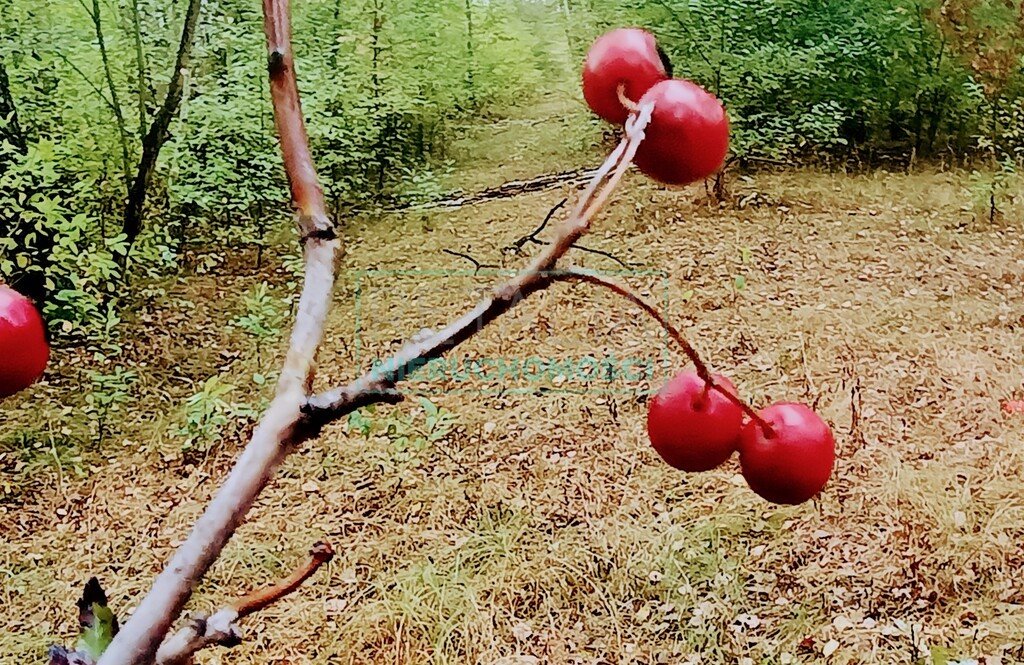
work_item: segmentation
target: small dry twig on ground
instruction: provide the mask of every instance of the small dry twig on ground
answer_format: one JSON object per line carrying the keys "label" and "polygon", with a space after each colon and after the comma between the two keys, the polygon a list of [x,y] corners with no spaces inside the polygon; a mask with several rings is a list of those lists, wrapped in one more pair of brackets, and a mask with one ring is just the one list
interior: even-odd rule
{"label": "small dry twig on ground", "polygon": [[[546,227],[557,211],[563,207],[567,202],[568,198],[563,198],[561,201],[551,208],[543,220],[530,234],[523,236],[503,249],[507,252],[511,252],[519,255],[523,254],[522,247],[529,243],[540,245],[544,245],[548,243],[539,239],[538,236]],[[581,251],[606,257],[614,261],[626,269],[632,265],[641,265],[639,264],[631,264],[626,262],[609,252],[584,246],[577,243],[572,247]]]}
{"label": "small dry twig on ground", "polygon": [[482,263],[469,254],[448,249],[443,249],[442,251],[447,254],[468,260],[474,265],[474,275],[484,268],[498,268],[498,266],[493,264],[486,264]]}
{"label": "small dry twig on ground", "polygon": [[549,210],[542,222],[529,234],[520,238],[506,249],[521,250],[524,245],[530,242],[541,243],[538,239],[538,235],[543,231],[554,216],[568,202],[568,198],[563,198]]}

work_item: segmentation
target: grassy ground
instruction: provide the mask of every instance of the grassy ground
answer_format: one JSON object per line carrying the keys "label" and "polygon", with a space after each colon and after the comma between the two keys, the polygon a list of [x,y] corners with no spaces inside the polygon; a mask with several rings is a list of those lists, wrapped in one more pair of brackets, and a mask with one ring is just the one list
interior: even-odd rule
{"label": "grassy ground", "polygon": [[[743,486],[734,460],[716,472],[686,475],[662,465],[645,441],[645,395],[682,363],[657,329],[623,302],[574,286],[537,295],[459,351],[458,358],[582,361],[585,357],[651,360],[654,378],[425,376],[412,387],[413,400],[333,427],[288,460],[191,603],[204,611],[285,573],[314,541],[326,535],[340,552],[333,563],[294,595],[248,621],[243,647],[203,654],[207,663],[789,663],[904,663],[987,656],[986,662],[1024,662],[1024,462],[1022,417],[1001,414],[1000,399],[1021,397],[1024,320],[1019,206],[995,226],[971,220],[964,177],[938,173],[847,175],[800,172],[735,180],[733,204],[708,207],[701,187],[668,191],[629,175],[586,244],[613,253],[630,268],[591,253],[576,256],[585,267],[613,271],[664,306],[715,368],[729,374],[755,404],[788,398],[815,404],[835,428],[840,459],[832,483],[815,503],[786,509],[764,503]],[[279,308],[295,277],[280,266],[291,249],[283,244],[260,271],[248,255],[233,255],[214,273],[174,281],[131,318],[118,364],[137,371],[122,407],[106,419],[109,434],[98,444],[94,391],[95,349],[59,349],[47,382],[5,406],[0,432],[1,658],[6,662],[39,662],[48,642],[73,639],[75,598],[84,579],[99,574],[117,611],[125,615],[192,524],[244,441],[252,420],[241,417],[203,420],[217,436],[183,451],[185,403],[211,375],[234,387],[221,401],[258,407],[269,397],[260,377],[278,362],[279,337],[260,344],[230,323],[245,311],[243,296],[266,280]],[[553,191],[451,211],[410,213],[354,223],[317,381],[322,387],[345,380],[422,327],[439,325],[468,306],[496,277],[443,250],[468,253],[484,264],[510,269],[524,260],[506,249],[570,191]],[[594,162],[554,106],[553,132],[540,132],[525,119],[468,135],[454,148],[468,160],[455,177],[468,188]]]}

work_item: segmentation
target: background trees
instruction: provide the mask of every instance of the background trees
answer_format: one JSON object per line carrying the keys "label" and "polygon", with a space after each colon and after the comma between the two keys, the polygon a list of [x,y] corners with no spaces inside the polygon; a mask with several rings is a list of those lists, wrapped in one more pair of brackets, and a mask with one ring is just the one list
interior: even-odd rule
{"label": "background trees", "polygon": [[[814,0],[622,0],[611,4],[564,0],[367,0],[353,4],[324,0],[297,7],[296,26],[311,133],[334,216],[346,217],[351,210],[437,196],[452,157],[449,146],[467,117],[499,119],[551,89],[574,85],[582,49],[598,31],[617,24],[641,24],[656,32],[681,73],[702,83],[725,100],[734,121],[734,155],[746,163],[766,160],[874,165],[887,160],[933,158],[956,162],[984,153],[990,161],[977,175],[988,185],[994,217],[999,173],[1012,170],[1024,147],[1019,3],[925,0],[821,2]],[[282,187],[264,81],[257,8],[236,0],[168,4],[142,0],[121,3],[15,0],[0,21],[0,277],[43,302],[57,332],[88,334],[105,326],[135,275],[178,271],[188,246],[219,237],[260,247],[286,221],[266,216]],[[199,13],[194,40],[181,41],[188,18]],[[175,67],[178,52],[192,44],[191,62]],[[580,131],[585,142],[600,139],[594,125]]]}

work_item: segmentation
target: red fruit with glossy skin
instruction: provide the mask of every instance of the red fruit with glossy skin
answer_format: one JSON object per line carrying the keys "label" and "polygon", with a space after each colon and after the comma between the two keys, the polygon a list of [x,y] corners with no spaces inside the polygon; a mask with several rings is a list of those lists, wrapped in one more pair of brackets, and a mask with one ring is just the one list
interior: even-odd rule
{"label": "red fruit with glossy skin", "polygon": [[757,414],[770,425],[774,434],[768,438],[756,422],[750,421],[743,428],[739,445],[742,474],[753,491],[768,501],[779,504],[793,505],[805,502],[820,492],[826,484],[832,472],[835,455],[835,442],[829,427],[813,410],[803,404],[793,403],[777,403],[760,410]]}
{"label": "red fruit with glossy skin", "polygon": [[721,166],[727,153],[729,140],[729,123],[724,109],[718,99],[693,82],[672,78],[656,84],[647,91],[640,103],[655,102],[651,119],[645,131],[645,138],[638,148],[634,160],[639,169],[653,179],[671,185],[683,185],[703,179],[716,172]]}
{"label": "red fruit with glossy skin", "polygon": [[617,90],[620,84],[625,84],[625,96],[634,101],[638,100],[655,84],[670,76],[652,33],[636,28],[619,28],[606,33],[597,39],[587,53],[582,74],[584,97],[592,110],[607,121],[618,124],[625,122],[630,112],[620,103]]}
{"label": "red fruit with glossy skin", "polygon": [[0,399],[13,395],[34,383],[42,375],[49,358],[49,348],[46,338],[43,320],[31,301],[12,289],[4,285],[0,285]]}
{"label": "red fruit with glossy skin", "polygon": [[[685,371],[671,379],[650,402],[647,423],[648,434],[653,447],[668,464],[679,469],[693,472],[710,470],[722,464],[737,448],[742,425],[743,414],[741,409],[716,390],[708,390],[705,382],[694,371]],[[732,382],[720,375],[713,375],[714,381],[735,395],[736,389]]]}

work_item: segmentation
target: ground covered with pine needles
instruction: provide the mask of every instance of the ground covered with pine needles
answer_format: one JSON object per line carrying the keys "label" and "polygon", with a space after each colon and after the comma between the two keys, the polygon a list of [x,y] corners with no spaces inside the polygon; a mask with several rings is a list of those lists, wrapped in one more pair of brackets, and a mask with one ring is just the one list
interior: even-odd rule
{"label": "ground covered with pine needles", "polygon": [[[910,663],[986,657],[985,663],[1024,662],[1024,416],[1002,413],[999,401],[1021,397],[1024,338],[1024,263],[1018,200],[994,223],[972,214],[966,176],[937,172],[855,175],[799,172],[734,178],[729,202],[708,204],[703,187],[664,191],[631,173],[584,244],[617,257],[574,252],[578,264],[613,273],[662,306],[714,368],[729,375],[756,406],[789,399],[814,404],[835,429],[839,461],[832,481],[818,501],[797,507],[770,506],[744,487],[734,459],[715,472],[685,475],[662,464],[646,442],[646,395],[684,362],[659,329],[625,302],[581,286],[558,286],[532,298],[458,350],[454,358],[505,361],[505,374],[465,372],[466,362],[416,377],[405,404],[363,412],[292,454],[195,596],[191,607],[208,610],[287,573],[313,542],[326,536],[339,552],[335,560],[295,594],[246,621],[242,647],[204,652],[207,663],[790,663]],[[282,345],[280,338],[259,345],[233,325],[245,293],[264,280],[278,300],[291,291],[292,240],[284,238],[257,270],[249,253],[231,251],[214,271],[174,280],[127,318],[120,361],[139,375],[100,444],[81,419],[93,351],[59,347],[46,383],[5,404],[0,429],[0,605],[0,655],[5,662],[41,662],[49,642],[71,642],[76,629],[74,601],[88,576],[100,576],[116,612],[125,616],[194,522],[246,439],[253,420],[242,413],[218,428],[216,440],[182,449],[182,405],[212,376],[233,387],[223,400],[256,409],[267,401]],[[316,381],[322,388],[347,380],[421,328],[439,326],[473,304],[501,272],[525,261],[511,247],[571,190],[563,188],[456,209],[395,213],[348,224],[347,249]],[[465,182],[481,187],[540,173],[511,126],[506,149],[478,162]],[[607,376],[580,371],[591,359],[647,361],[654,376]],[[517,373],[510,369],[553,360],[563,371]]]}

